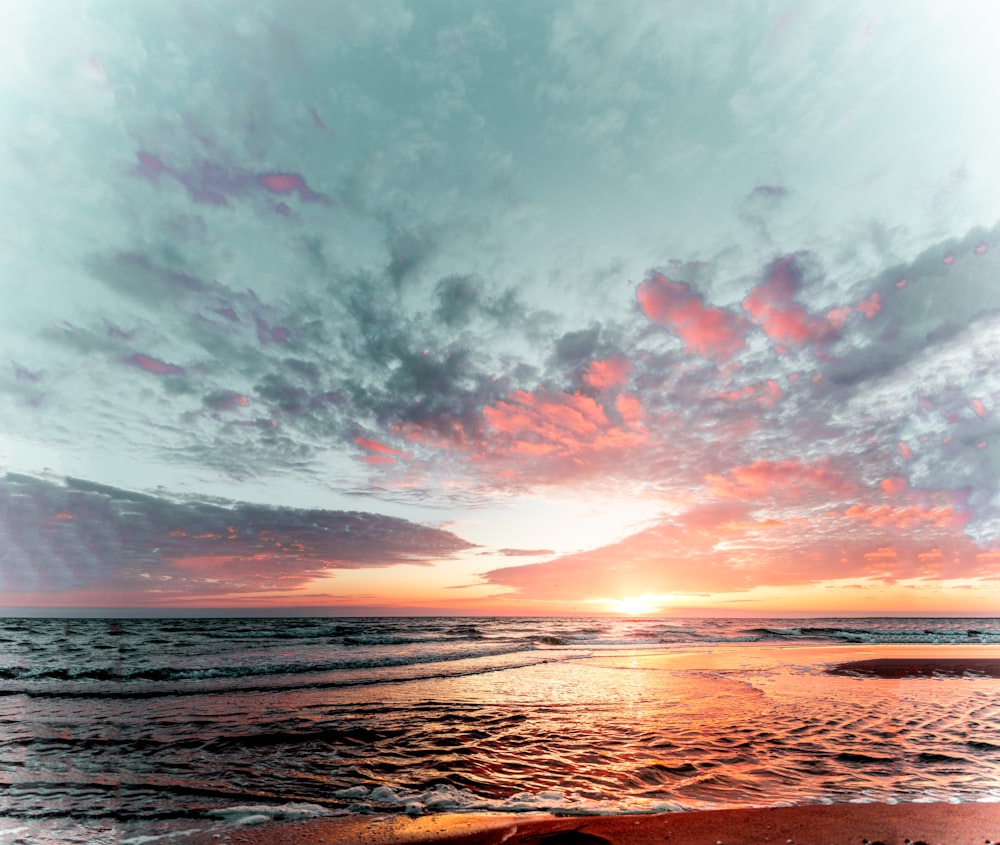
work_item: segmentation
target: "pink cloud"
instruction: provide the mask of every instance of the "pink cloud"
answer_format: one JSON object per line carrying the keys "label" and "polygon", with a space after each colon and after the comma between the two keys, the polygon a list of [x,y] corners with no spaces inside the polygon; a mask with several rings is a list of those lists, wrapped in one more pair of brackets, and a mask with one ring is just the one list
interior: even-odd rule
{"label": "pink cloud", "polygon": [[273,174],[259,177],[259,181],[270,190],[277,193],[288,193],[295,190],[300,190],[305,187],[301,177],[294,174]]}
{"label": "pink cloud", "polygon": [[[771,378],[766,381],[756,384],[750,384],[718,394],[719,397],[731,402],[738,402],[752,399],[758,404],[765,408],[772,407],[785,396],[777,382]],[[794,381],[798,378],[795,373],[788,377],[790,381]]]}
{"label": "pink cloud", "polygon": [[637,396],[621,393],[606,407],[585,394],[540,390],[533,392],[519,390],[483,409],[482,437],[477,446],[476,461],[496,469],[498,477],[527,477],[526,473],[536,480],[550,481],[606,467],[611,457],[646,444],[649,437],[642,423],[643,410]]}
{"label": "pink cloud", "polygon": [[911,505],[898,506],[858,504],[850,506],[845,512],[848,517],[864,521],[877,528],[911,529],[923,524],[941,528],[960,527],[965,521],[949,503],[927,508]]}
{"label": "pink cloud", "polygon": [[685,284],[671,281],[661,274],[653,273],[637,287],[636,296],[643,313],[650,319],[667,327],[686,343],[687,348],[707,357],[719,360],[728,360],[738,353],[744,346],[745,325],[743,319],[723,309],[706,305],[701,297]]}
{"label": "pink cloud", "polygon": [[870,319],[876,316],[880,311],[882,307],[882,297],[878,292],[874,292],[869,296],[860,302],[855,306],[857,311],[861,313],[866,317]]}
{"label": "pink cloud", "polygon": [[642,404],[638,397],[632,394],[619,394],[615,400],[615,407],[628,427],[633,427],[637,425],[641,422],[643,414]]}
{"label": "pink cloud", "polygon": [[584,373],[583,380],[586,384],[598,389],[606,389],[627,383],[633,364],[625,356],[615,355],[606,360],[593,360]]}
{"label": "pink cloud", "polygon": [[[133,173],[157,186],[161,176],[169,176],[184,186],[192,200],[196,202],[224,206],[234,197],[247,195],[254,189],[262,187],[274,194],[284,195],[297,194],[302,201],[328,203],[327,197],[311,189],[302,175],[292,172],[280,172],[256,174],[215,161],[205,160],[197,166],[190,166],[185,169],[169,165],[161,158],[147,151],[139,150],[136,154],[139,162]],[[280,206],[275,209],[284,214]]]}
{"label": "pink cloud", "polygon": [[177,375],[183,373],[183,369],[177,366],[143,354],[137,353],[128,360],[133,364],[147,371],[160,375]]}
{"label": "pink cloud", "polygon": [[876,562],[897,562],[899,555],[895,548],[888,546],[884,546],[872,551],[864,553],[864,558],[869,561]]}
{"label": "pink cloud", "polygon": [[912,489],[904,477],[890,477],[880,483],[881,490],[891,499],[890,503],[861,503],[853,505],[845,511],[845,515],[881,528],[914,529],[920,526],[931,526],[943,529],[963,529],[975,514],[968,504],[968,490],[954,490]]}
{"label": "pink cloud", "polygon": [[706,475],[705,480],[713,494],[723,498],[753,500],[765,497],[787,500],[798,500],[811,491],[846,492],[850,489],[841,474],[833,469],[829,461],[808,464],[796,460],[774,461],[758,460],[749,465],[734,467],[725,475]]}
{"label": "pink cloud", "polygon": [[323,199],[322,195],[310,189],[301,175],[294,173],[273,173],[258,176],[259,183],[273,193],[284,194],[297,193],[302,200],[309,201],[315,201]]}
{"label": "pink cloud", "polygon": [[565,444],[570,448],[576,448],[579,444],[589,440],[608,424],[604,408],[593,399],[582,394],[550,393],[531,393],[521,390],[511,394],[509,401],[500,401],[493,406],[484,408],[483,414],[487,424],[493,431],[510,436],[515,442],[540,441]]}
{"label": "pink cloud", "polygon": [[835,330],[839,331],[843,328],[853,311],[851,307],[847,306],[843,306],[830,310],[826,315],[827,320]]}
{"label": "pink cloud", "polygon": [[881,489],[889,496],[896,496],[906,492],[910,487],[905,477],[892,477],[887,478],[880,482]]}
{"label": "pink cloud", "polygon": [[398,458],[410,458],[407,453],[361,435],[354,437],[354,443],[366,452],[365,462],[375,464],[394,464]]}
{"label": "pink cloud", "polygon": [[[929,511],[909,523],[898,519],[867,519],[859,512],[848,514],[834,510],[815,513],[807,519],[757,517],[758,500],[725,499],[694,507],[610,545],[540,563],[500,568],[486,573],[488,582],[515,589],[514,596],[527,599],[570,600],[620,597],[645,593],[675,593],[701,595],[748,592],[757,587],[816,585],[833,579],[870,578],[887,583],[906,578],[946,579],[995,575],[997,558],[976,545],[942,514]],[[750,482],[767,494],[774,480],[769,470]]]}
{"label": "pink cloud", "polygon": [[743,308],[776,344],[795,347],[801,347],[807,343],[816,344],[831,340],[837,335],[837,311],[833,320],[810,315],[803,306],[793,300],[798,287],[797,271],[793,256],[788,256],[776,262],[763,283],[752,289],[743,302]]}

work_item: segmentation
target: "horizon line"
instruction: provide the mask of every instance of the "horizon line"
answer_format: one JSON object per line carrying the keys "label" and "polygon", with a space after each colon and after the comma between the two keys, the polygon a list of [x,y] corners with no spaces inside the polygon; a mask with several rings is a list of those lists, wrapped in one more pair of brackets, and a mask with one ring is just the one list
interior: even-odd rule
{"label": "horizon line", "polygon": [[1000,618],[1000,611],[990,614],[943,610],[918,613],[903,611],[885,611],[881,612],[841,610],[837,611],[769,611],[733,613],[725,610],[691,608],[635,615],[611,612],[488,612],[471,613],[466,610],[446,608],[396,608],[381,606],[361,606],[346,608],[338,606],[305,606],[262,608],[231,607],[183,608],[89,607],[32,607],[0,606],[0,618],[31,618],[74,619],[129,618],[137,619],[176,618],[296,618],[320,617],[335,618],[410,618],[433,617],[476,618],[565,618],[569,617],[621,619],[826,619],[845,618],[868,619],[925,619],[942,618],[991,619]]}

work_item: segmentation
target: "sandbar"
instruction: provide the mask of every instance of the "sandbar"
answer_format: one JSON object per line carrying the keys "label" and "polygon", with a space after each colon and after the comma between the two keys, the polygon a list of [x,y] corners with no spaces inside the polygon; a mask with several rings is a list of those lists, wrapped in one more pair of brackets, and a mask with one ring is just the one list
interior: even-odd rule
{"label": "sandbar", "polygon": [[857,674],[886,679],[893,679],[940,676],[958,677],[968,675],[977,675],[1000,679],[1000,658],[969,657],[891,657],[849,661],[838,664],[827,669],[830,674]]}

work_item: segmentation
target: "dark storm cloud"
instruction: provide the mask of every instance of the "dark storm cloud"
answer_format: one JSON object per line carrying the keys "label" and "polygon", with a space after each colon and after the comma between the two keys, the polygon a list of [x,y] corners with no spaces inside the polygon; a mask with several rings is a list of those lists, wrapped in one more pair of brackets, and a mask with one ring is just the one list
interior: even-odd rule
{"label": "dark storm cloud", "polygon": [[216,593],[253,589],[282,589],[299,586],[326,570],[367,568],[406,564],[426,565],[473,546],[452,533],[370,513],[274,507],[235,502],[174,500],[73,479],[58,482],[9,473],[0,479],[0,592],[10,596],[26,593],[57,593],[88,588],[134,591],[141,600],[144,590],[203,590]]}

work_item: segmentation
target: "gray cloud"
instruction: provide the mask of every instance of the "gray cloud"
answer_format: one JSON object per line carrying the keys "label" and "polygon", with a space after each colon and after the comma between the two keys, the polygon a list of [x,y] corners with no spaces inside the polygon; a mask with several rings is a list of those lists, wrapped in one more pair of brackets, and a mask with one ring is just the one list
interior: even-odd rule
{"label": "gray cloud", "polygon": [[123,490],[72,478],[60,482],[7,473],[0,480],[0,591],[10,597],[24,593],[60,593],[94,589],[133,594],[137,600],[194,592],[223,593],[297,588],[316,576],[337,570],[392,566],[400,564],[427,565],[473,547],[452,533],[370,513],[273,507],[236,502],[181,500]]}

